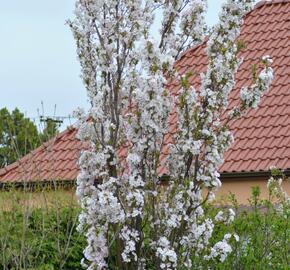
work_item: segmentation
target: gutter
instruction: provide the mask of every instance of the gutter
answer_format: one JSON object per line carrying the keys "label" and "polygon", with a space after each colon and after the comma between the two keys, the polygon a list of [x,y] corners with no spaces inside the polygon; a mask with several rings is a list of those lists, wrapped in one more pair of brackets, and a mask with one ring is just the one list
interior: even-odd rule
{"label": "gutter", "polygon": [[[12,188],[27,190],[34,191],[32,190],[37,190],[45,188],[56,189],[57,187],[70,188],[76,186],[76,180],[75,179],[71,180],[56,180],[52,181],[46,180],[47,181],[21,182],[0,182],[0,190],[8,190]],[[220,177],[221,181],[234,180],[240,179],[245,180],[253,180],[253,178],[269,178],[271,175],[271,171],[269,170],[267,171],[263,171],[241,172],[226,172],[220,173]],[[163,175],[159,178],[158,185],[167,185],[168,181],[170,181],[170,175]],[[284,175],[290,177],[290,169],[280,170]]]}
{"label": "gutter", "polygon": [[[261,171],[243,172],[225,172],[220,174],[221,181],[222,180],[237,179],[237,178],[241,179],[242,178],[249,178],[265,177],[269,177],[271,176],[271,172],[270,170],[268,171]],[[282,173],[287,176],[290,176],[290,169],[284,169],[286,170],[281,170]],[[250,180],[252,179],[248,179]]]}

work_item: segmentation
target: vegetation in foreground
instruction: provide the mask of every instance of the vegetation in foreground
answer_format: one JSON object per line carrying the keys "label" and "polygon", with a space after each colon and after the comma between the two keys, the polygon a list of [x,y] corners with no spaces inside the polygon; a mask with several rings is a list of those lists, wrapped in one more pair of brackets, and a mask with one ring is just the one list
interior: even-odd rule
{"label": "vegetation in foreground", "polygon": [[[1,192],[0,197],[2,203],[10,198],[9,208],[1,208],[0,215],[0,270],[69,270],[82,269],[80,262],[83,256],[82,252],[86,245],[85,236],[76,230],[78,223],[77,218],[80,210],[75,202],[75,199],[69,191],[63,191],[45,192],[34,194],[17,191]],[[212,242],[217,242],[227,233],[239,235],[239,241],[232,241],[232,252],[224,262],[212,260],[207,262],[199,257],[191,258],[195,265],[202,269],[262,269],[289,269],[290,240],[289,227],[290,209],[283,202],[279,202],[280,207],[277,207],[277,200],[281,200],[275,193],[275,185],[269,192],[269,200],[262,200],[259,196],[259,189],[254,187],[249,207],[242,208],[238,206],[232,194],[230,200],[237,213],[235,221],[229,225],[220,224],[215,227]],[[221,209],[214,206],[208,205],[205,210],[214,218]],[[40,204],[36,208],[35,197]],[[32,198],[33,204],[26,203]]]}
{"label": "vegetation in foreground", "polygon": [[74,190],[52,190],[29,192],[15,190],[13,191],[1,191],[0,197],[0,270],[18,270],[22,269],[37,270],[81,269],[80,262],[84,245],[84,236],[80,234],[76,231],[78,220],[79,209],[74,194]]}

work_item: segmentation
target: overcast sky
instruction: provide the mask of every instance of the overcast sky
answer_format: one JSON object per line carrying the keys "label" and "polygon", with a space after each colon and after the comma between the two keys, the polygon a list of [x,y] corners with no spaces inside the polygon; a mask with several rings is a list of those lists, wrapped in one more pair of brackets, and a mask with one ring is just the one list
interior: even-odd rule
{"label": "overcast sky", "polygon": [[[65,116],[69,115],[77,106],[88,107],[85,90],[79,77],[80,70],[76,57],[75,48],[75,44],[69,29],[65,24],[65,20],[71,17],[75,0],[4,0],[0,0],[0,108],[5,107],[12,109],[17,107],[29,117],[38,117],[37,108],[42,113],[41,101],[43,101],[45,115],[54,115],[54,107],[56,103],[56,115]],[[207,16],[207,21],[209,25],[213,25],[217,20],[219,10],[224,0],[209,0],[209,10]]]}

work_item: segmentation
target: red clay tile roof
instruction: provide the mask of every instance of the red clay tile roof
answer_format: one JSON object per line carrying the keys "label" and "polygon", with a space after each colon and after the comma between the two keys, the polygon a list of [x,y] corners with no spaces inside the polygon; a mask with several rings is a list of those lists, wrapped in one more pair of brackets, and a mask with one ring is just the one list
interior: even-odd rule
{"label": "red clay tile roof", "polygon": [[[220,172],[248,172],[267,171],[270,166],[274,165],[282,169],[290,169],[290,0],[274,0],[272,1],[260,1],[253,10],[245,16],[239,39],[245,43],[246,49],[240,54],[244,59],[236,77],[237,84],[230,97],[230,106],[236,105],[239,99],[239,92],[242,86],[249,86],[251,82],[251,68],[253,64],[257,64],[263,55],[270,55],[274,61],[272,65],[275,74],[275,78],[270,89],[263,97],[258,109],[249,111],[245,116],[230,125],[235,137],[235,142],[225,154],[225,162],[220,168]],[[69,129],[52,140],[16,162],[0,170],[0,182],[38,181],[53,180],[75,180],[78,173],[77,161],[80,151],[85,148],[75,137],[76,129]],[[207,59],[205,51],[206,44],[204,43],[199,46],[188,50],[175,65],[181,73],[192,71],[198,74],[206,70]],[[175,130],[176,115],[173,111],[170,117],[171,126],[167,138],[168,143]],[[170,82],[169,89],[172,94],[176,94],[179,88],[178,81]],[[200,85],[200,78],[196,75],[191,82],[197,89]],[[160,174],[165,173],[165,170],[161,169]]]}
{"label": "red clay tile roof", "polygon": [[75,138],[77,132],[75,128],[70,128],[61,133],[51,140],[17,161],[14,163],[0,170],[0,182],[30,182],[56,180],[75,180],[79,170],[78,169],[77,162],[81,150],[88,147]]}

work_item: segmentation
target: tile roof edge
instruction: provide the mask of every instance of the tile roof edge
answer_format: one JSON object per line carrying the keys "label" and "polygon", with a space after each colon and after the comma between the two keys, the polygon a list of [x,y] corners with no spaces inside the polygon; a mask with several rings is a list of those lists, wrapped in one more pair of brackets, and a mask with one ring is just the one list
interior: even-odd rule
{"label": "tile roof edge", "polygon": [[54,137],[52,138],[48,141],[42,144],[38,147],[25,155],[19,159],[12,163],[2,168],[0,168],[0,180],[1,182],[1,177],[12,170],[16,167],[20,165],[21,165],[21,163],[27,159],[43,149],[48,149],[46,148],[50,145],[53,145],[55,142],[57,140],[69,132],[75,130],[75,127],[73,126],[68,126],[65,130],[61,132]]}
{"label": "tile roof edge", "polygon": [[206,36],[203,41],[194,46],[189,48],[182,53],[181,54],[179,58],[175,61],[174,65],[178,64],[179,61],[181,61],[181,59],[192,51],[194,51],[198,49],[198,48],[203,46],[206,42],[207,44],[208,38],[208,36]]}
{"label": "tile roof edge", "polygon": [[262,0],[255,4],[254,9],[260,8],[261,7],[267,5],[277,4],[290,3],[290,0]]}

